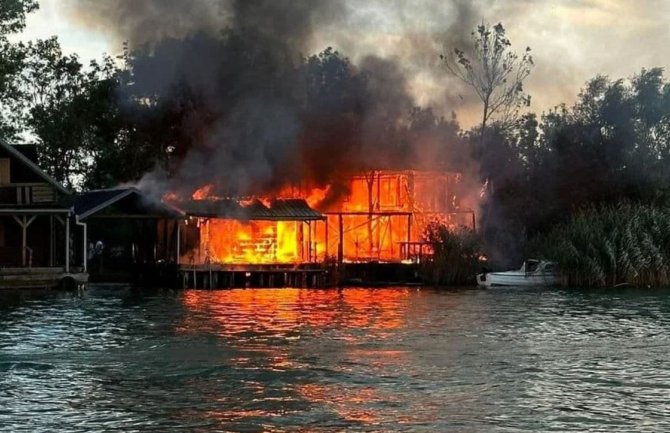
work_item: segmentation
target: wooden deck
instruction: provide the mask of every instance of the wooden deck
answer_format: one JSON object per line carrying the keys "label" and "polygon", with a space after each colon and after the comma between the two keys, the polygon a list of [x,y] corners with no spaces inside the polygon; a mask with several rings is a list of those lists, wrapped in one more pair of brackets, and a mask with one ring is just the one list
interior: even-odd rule
{"label": "wooden deck", "polygon": [[48,288],[60,288],[72,290],[84,287],[88,281],[88,274],[84,272],[74,272],[66,273],[64,268],[60,267],[23,267],[21,268],[0,268],[0,289],[25,289]]}
{"label": "wooden deck", "polygon": [[328,283],[329,271],[319,264],[303,264],[299,265],[271,264],[260,264],[230,265],[212,264],[210,265],[181,265],[179,271],[183,288],[217,289],[224,288],[237,288],[252,287],[275,288],[293,287],[300,288],[316,288],[325,287]]}

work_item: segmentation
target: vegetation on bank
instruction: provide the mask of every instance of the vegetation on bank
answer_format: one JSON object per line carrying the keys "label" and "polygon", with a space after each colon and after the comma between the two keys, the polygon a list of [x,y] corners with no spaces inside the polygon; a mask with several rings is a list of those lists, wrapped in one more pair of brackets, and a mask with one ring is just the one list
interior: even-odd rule
{"label": "vegetation on bank", "polygon": [[469,228],[462,227],[451,231],[445,226],[441,224],[431,224],[425,232],[425,240],[431,244],[434,253],[431,259],[421,265],[421,279],[428,284],[445,286],[468,285],[475,283],[476,279],[476,274],[480,272],[483,245],[480,236]]}
{"label": "vegetation on bank", "polygon": [[529,244],[529,254],[558,261],[562,272],[567,278],[570,285],[576,287],[611,287],[621,284],[630,284],[636,286],[661,286],[670,285],[670,208],[643,204],[622,203],[614,205],[590,206],[575,213],[565,222],[557,225],[547,233],[539,236]]}
{"label": "vegetation on bank", "polygon": [[[361,156],[361,148],[375,159],[421,164],[428,160],[436,168],[463,173],[464,193],[483,192],[478,221],[482,241],[471,232],[434,227],[427,237],[436,249],[435,259],[422,270],[425,280],[439,285],[468,283],[479,270],[482,250],[496,269],[517,268],[530,252],[558,261],[574,285],[609,286],[621,283],[661,285],[668,281],[669,213],[662,204],[670,204],[670,84],[661,68],[644,69],[625,80],[598,75],[587,82],[572,104],[562,104],[540,115],[527,110],[530,99],[521,83],[534,65],[528,49],[516,56],[502,26],[479,26],[473,34],[473,47],[456,47],[443,56],[446,68],[472,88],[482,102],[482,124],[470,129],[461,128],[456,116],[444,118],[428,107],[419,107],[403,89],[402,75],[394,62],[378,59],[357,66],[331,47],[306,58],[293,59],[280,39],[226,29],[215,41],[202,36],[160,41],[153,47],[127,47],[121,60],[104,56],[100,62],[84,65],[76,55],[64,54],[56,38],[25,43],[10,38],[24,29],[26,16],[38,6],[35,0],[0,1],[0,136],[10,142],[33,141],[40,145],[39,163],[53,178],[73,188],[92,189],[139,181],[148,172],[156,171],[160,182],[182,169],[186,175],[237,181],[251,172],[239,168],[258,167],[257,155],[266,155],[279,170],[276,174],[290,178],[305,164],[322,180],[328,173],[327,168],[372,161]],[[186,74],[180,80],[157,80],[157,73],[177,58],[185,71],[206,71],[206,76]],[[211,157],[210,150],[224,142],[233,147],[221,159]],[[488,69],[494,59],[509,59],[496,63],[498,70]],[[195,148],[197,157],[182,163]],[[217,52],[216,60],[202,53]]]}

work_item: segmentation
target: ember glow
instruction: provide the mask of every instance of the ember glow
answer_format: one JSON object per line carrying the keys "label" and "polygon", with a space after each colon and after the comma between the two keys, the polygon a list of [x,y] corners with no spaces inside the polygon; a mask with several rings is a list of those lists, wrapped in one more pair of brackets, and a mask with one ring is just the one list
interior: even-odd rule
{"label": "ember glow", "polygon": [[192,195],[190,203],[182,203],[195,218],[189,224],[192,234],[191,248],[183,252],[182,261],[186,263],[245,264],[288,264],[319,263],[333,257],[351,262],[381,261],[386,262],[417,261],[430,252],[430,247],[424,241],[424,232],[429,223],[437,221],[450,227],[465,226],[472,227],[475,223],[473,210],[462,205],[457,193],[461,174],[407,170],[371,170],[349,177],[346,182],[346,193],[339,195],[337,200],[330,200],[332,185],[321,187],[289,186],[267,196],[227,199],[216,196],[216,186],[209,184],[199,187]]}
{"label": "ember glow", "polygon": [[218,263],[235,264],[248,263],[252,264],[291,263],[302,261],[303,243],[298,240],[298,223],[294,222],[239,221],[228,219],[210,219],[200,228],[206,233],[201,237],[210,256],[210,260]]}

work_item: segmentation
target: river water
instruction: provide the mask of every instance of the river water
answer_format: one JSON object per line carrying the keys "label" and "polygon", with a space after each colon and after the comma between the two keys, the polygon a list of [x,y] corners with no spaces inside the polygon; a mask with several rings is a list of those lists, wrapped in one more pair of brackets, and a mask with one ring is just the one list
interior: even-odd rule
{"label": "river water", "polygon": [[482,432],[551,431],[670,431],[670,291],[594,291],[523,289],[438,291],[412,288],[321,290],[142,291],[97,287],[83,293],[25,292],[0,294],[0,431],[38,432],[143,431],[327,432],[350,431]]}

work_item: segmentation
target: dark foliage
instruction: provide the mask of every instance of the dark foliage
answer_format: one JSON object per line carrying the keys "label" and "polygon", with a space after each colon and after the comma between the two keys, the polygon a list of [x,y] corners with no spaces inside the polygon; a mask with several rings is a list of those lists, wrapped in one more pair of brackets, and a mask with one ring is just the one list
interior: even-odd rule
{"label": "dark foliage", "polygon": [[434,285],[445,285],[449,286],[473,284],[482,264],[481,258],[483,253],[483,247],[481,239],[476,233],[467,228],[461,228],[454,230],[450,230],[442,224],[436,223],[428,227],[425,234],[425,239],[433,248],[433,257],[422,265],[421,272],[423,280]]}

